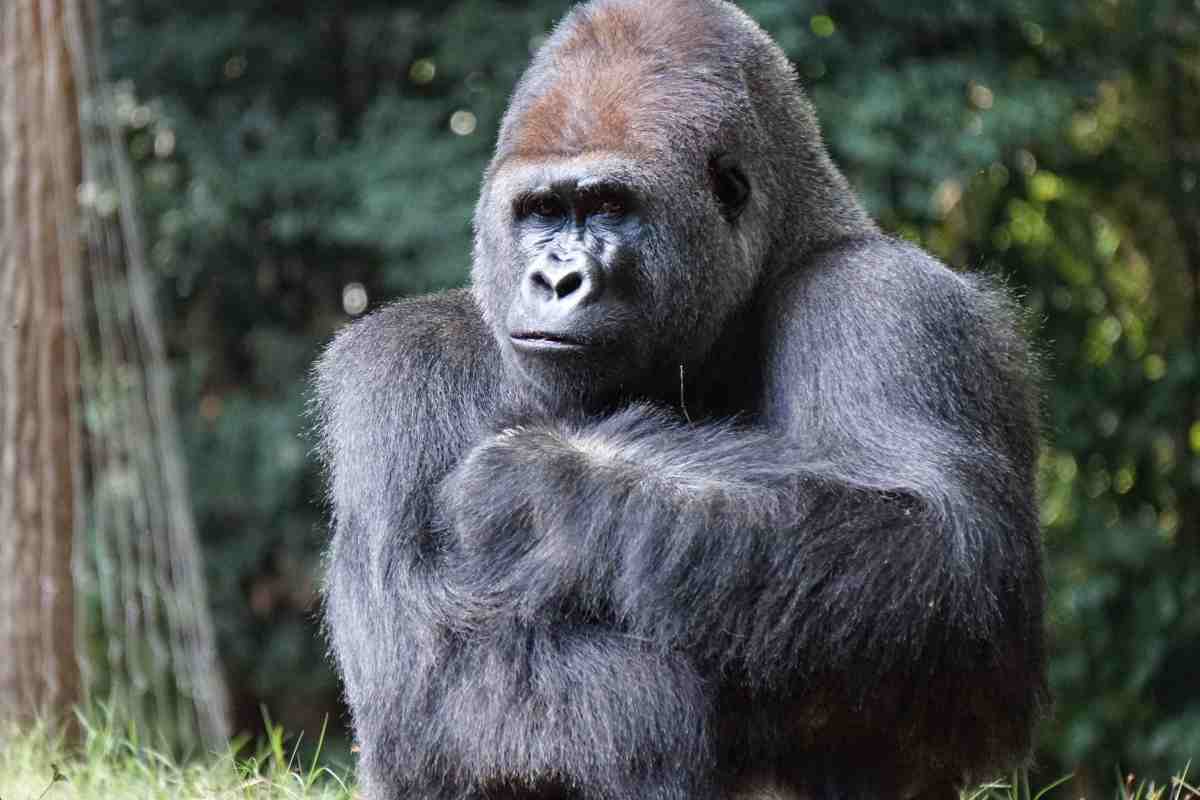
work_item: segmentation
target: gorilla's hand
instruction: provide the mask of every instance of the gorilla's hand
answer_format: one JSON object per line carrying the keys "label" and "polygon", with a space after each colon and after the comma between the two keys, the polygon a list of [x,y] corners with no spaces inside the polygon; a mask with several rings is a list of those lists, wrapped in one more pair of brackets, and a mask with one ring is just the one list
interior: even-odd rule
{"label": "gorilla's hand", "polygon": [[[603,557],[612,515],[598,514],[587,494],[590,474],[600,466],[577,434],[560,423],[531,423],[506,429],[475,446],[440,486],[441,507],[450,533],[449,578],[469,603],[474,624],[499,614],[531,619],[541,611],[559,607],[597,619],[606,616],[600,583],[610,576],[613,559]],[[636,474],[610,469],[606,502],[620,502],[637,481]]]}
{"label": "gorilla's hand", "polygon": [[[784,447],[760,430],[741,430],[726,424],[688,425],[666,410],[637,404],[602,420],[573,425],[562,421],[532,422],[505,430],[476,446],[441,485],[441,500],[455,548],[450,557],[450,579],[471,605],[467,623],[480,624],[498,615],[530,620],[558,614],[631,626],[635,631],[650,623],[657,640],[675,646],[692,637],[691,623],[672,606],[683,599],[676,591],[724,603],[732,592],[754,589],[766,566],[756,542],[794,524],[798,511],[797,468]],[[727,568],[712,570],[704,562],[721,563],[728,557]],[[731,528],[743,535],[713,535]]]}

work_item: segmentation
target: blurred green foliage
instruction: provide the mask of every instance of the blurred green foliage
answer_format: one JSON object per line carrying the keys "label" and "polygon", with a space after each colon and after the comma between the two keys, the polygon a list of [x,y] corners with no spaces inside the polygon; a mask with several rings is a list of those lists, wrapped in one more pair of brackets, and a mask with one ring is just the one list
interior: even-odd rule
{"label": "blurred green foliage", "polygon": [[[743,5],[792,55],[822,117],[830,148],[872,210],[889,229],[923,244],[956,267],[997,272],[1025,299],[1047,372],[1043,518],[1049,559],[1056,717],[1044,730],[1042,763],[1050,770],[1078,767],[1106,787],[1113,766],[1166,773],[1200,754],[1200,306],[1195,287],[1200,269],[1200,3],[1195,0],[746,0]],[[303,417],[307,369],[323,341],[354,312],[406,294],[461,284],[469,265],[470,218],[480,176],[512,84],[565,3],[480,0],[399,3],[374,0],[106,0],[108,43],[150,227],[153,261],[162,281],[187,447],[224,657],[244,727],[253,727],[262,701],[288,726],[316,730],[337,697],[317,633],[314,605],[325,535]]]}

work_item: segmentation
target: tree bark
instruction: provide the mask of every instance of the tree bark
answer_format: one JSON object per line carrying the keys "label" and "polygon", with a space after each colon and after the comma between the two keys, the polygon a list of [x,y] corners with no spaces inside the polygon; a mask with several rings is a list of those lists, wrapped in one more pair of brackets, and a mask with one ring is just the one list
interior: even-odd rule
{"label": "tree bark", "polygon": [[79,234],[80,130],[79,110],[64,26],[64,5],[74,0],[3,0],[0,4],[0,720],[64,719],[81,694],[75,644],[72,556],[79,443],[73,418],[78,385],[78,356],[68,310],[77,287],[82,254]]}

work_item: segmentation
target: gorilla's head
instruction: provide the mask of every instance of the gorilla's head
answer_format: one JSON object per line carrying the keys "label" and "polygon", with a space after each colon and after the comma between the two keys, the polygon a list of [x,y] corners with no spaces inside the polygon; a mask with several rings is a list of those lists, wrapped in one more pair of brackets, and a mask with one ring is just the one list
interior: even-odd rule
{"label": "gorilla's head", "polygon": [[503,123],[476,212],[475,294],[512,374],[547,397],[572,400],[638,393],[657,378],[703,364],[731,316],[749,304],[764,277],[815,244],[868,224],[823,151],[814,117],[783,54],[747,16],[723,0],[601,0],[579,7],[560,24],[521,79]]}

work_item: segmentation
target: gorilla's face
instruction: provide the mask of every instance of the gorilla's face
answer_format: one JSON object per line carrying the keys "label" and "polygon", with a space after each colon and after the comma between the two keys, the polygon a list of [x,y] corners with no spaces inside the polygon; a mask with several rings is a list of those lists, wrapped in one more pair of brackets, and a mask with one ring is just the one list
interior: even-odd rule
{"label": "gorilla's face", "polygon": [[[503,355],[510,376],[555,404],[679,396],[681,369],[692,380],[704,375],[722,335],[754,294],[769,260],[787,260],[796,233],[781,230],[780,221],[803,219],[790,211],[803,187],[780,188],[780,175],[792,175],[797,143],[810,133],[787,60],[769,47],[736,44],[765,36],[746,18],[722,3],[662,5],[607,2],[581,6],[571,23],[559,26],[535,57],[516,88],[502,124],[475,215],[476,245],[471,276],[477,301]],[[747,80],[764,69],[770,80]]]}
{"label": "gorilla's face", "polygon": [[646,297],[654,266],[644,253],[654,207],[621,171],[599,169],[597,163],[576,163],[518,167],[505,179],[503,209],[507,215],[512,244],[511,261],[497,265],[506,279],[498,298],[497,333],[510,365],[528,382],[556,394],[605,394],[641,374],[649,367],[653,349],[644,335],[648,321]]}
{"label": "gorilla's face", "polygon": [[716,158],[674,178],[674,186],[625,159],[582,156],[563,160],[513,162],[493,174],[484,195],[491,206],[490,222],[501,246],[490,261],[490,274],[476,274],[476,288],[509,367],[521,380],[560,403],[601,401],[619,391],[636,393],[663,374],[702,357],[724,317],[736,287],[749,273],[733,226],[749,195],[749,181],[731,158]]}

